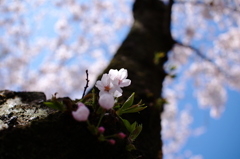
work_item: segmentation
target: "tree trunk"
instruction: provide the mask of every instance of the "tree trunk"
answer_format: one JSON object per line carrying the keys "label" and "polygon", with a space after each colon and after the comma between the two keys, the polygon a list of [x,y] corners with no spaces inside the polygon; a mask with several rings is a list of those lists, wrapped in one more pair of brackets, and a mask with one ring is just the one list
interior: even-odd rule
{"label": "tree trunk", "polygon": [[144,103],[149,107],[137,115],[130,114],[126,118],[133,121],[137,120],[138,122],[143,124],[143,130],[142,132],[135,142],[137,149],[140,150],[145,158],[162,158],[162,153],[161,149],[162,145],[160,133],[161,132],[160,115],[163,109],[162,107],[155,102],[161,97],[162,85],[163,81],[166,75],[163,66],[167,59],[167,53],[173,46],[174,42],[170,33],[170,23],[171,7],[158,0],[136,0],[133,7],[134,23],[129,34],[105,71],[106,72],[110,69],[117,69],[124,68],[128,70],[129,80],[130,78],[132,82],[129,87],[124,88],[123,96],[126,99],[131,93],[136,92],[135,103],[142,99]]}

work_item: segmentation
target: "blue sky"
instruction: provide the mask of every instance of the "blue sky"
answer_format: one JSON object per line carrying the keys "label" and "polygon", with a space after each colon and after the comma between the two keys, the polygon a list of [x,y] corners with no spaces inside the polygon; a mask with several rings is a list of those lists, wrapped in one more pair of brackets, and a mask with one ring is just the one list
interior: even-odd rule
{"label": "blue sky", "polygon": [[[183,148],[179,153],[179,155],[183,154],[189,150],[195,155],[201,155],[205,159],[240,159],[240,124],[237,122],[240,121],[240,92],[235,91],[227,89],[228,99],[225,106],[225,110],[219,119],[215,119],[210,117],[210,109],[200,109],[196,100],[194,96],[194,90],[193,85],[190,81],[187,86],[185,93],[185,97],[179,102],[179,108],[182,109],[189,104],[192,106],[191,112],[194,119],[192,126],[190,126],[194,129],[204,125],[206,131],[202,135],[190,137],[187,142]],[[197,41],[191,41],[193,46],[197,48],[200,46],[204,46],[208,49],[214,46],[214,44],[212,40],[207,39],[209,30],[205,28],[201,31],[205,31],[202,34],[205,39],[201,39]],[[226,30],[222,30],[217,26],[221,23],[216,23],[210,20],[209,19],[207,27],[211,29],[210,25],[215,28],[214,37],[217,37],[221,33],[228,31]],[[177,33],[181,32],[184,27],[189,25],[188,24],[186,19],[184,22],[178,23],[173,22],[172,31]],[[184,31],[181,37],[177,37],[180,42],[186,36]],[[184,14],[175,13],[182,19],[186,18]],[[208,53],[207,51],[202,53]],[[201,28],[197,30],[198,32]],[[181,76],[181,73],[178,75]]]}
{"label": "blue sky", "polygon": [[188,150],[191,150],[193,154],[197,155],[198,154],[202,155],[204,159],[240,159],[240,150],[239,152],[240,144],[240,124],[238,123],[240,120],[240,93],[232,90],[228,90],[228,99],[226,105],[226,110],[219,119],[214,119],[209,116],[209,109],[203,110],[198,108],[196,101],[192,97],[193,88],[189,85],[186,91],[186,98],[180,102],[180,106],[190,102],[192,106],[192,114],[194,118],[194,121],[192,125],[192,129],[198,127],[202,125],[206,128],[206,132],[200,136],[194,137],[190,137],[187,142],[183,149],[182,149],[180,153],[184,153]]}

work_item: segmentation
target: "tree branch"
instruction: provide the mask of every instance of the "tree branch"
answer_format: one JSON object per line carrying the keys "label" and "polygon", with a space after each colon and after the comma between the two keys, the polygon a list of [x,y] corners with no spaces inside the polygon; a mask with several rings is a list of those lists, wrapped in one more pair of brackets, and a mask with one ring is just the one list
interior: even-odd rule
{"label": "tree branch", "polygon": [[[197,5],[203,5],[207,7],[220,7],[220,6],[213,3],[214,2],[206,3],[205,3],[201,1],[196,1],[182,0],[178,0],[174,2],[177,3],[189,3]],[[224,6],[225,9],[228,9],[235,12],[240,12],[240,7],[238,7],[240,4],[236,4],[236,6],[235,4],[236,8],[233,8],[228,6]],[[236,1],[235,3],[237,3]]]}
{"label": "tree branch", "polygon": [[169,35],[171,35],[171,31],[172,17],[172,8],[174,1],[175,0],[169,0],[168,6],[168,10],[167,15],[168,13],[167,17],[168,23],[167,21],[168,26],[166,27],[168,27],[170,32],[169,31]]}
{"label": "tree branch", "polygon": [[83,98],[85,96],[86,90],[88,87],[89,80],[88,77],[88,70],[86,70],[86,86],[84,87],[84,91],[82,97]]}
{"label": "tree branch", "polygon": [[[169,0],[168,6],[168,10],[167,14],[169,15],[167,15],[168,21],[168,28],[172,28],[171,27],[171,25],[172,19],[171,17],[172,13],[172,7],[174,3],[174,0]],[[170,30],[171,29],[169,29],[169,30]],[[170,34],[171,34],[171,33],[170,32]]]}
{"label": "tree branch", "polygon": [[196,48],[190,45],[187,45],[182,43],[178,41],[176,41],[176,44],[183,47],[186,47],[194,51],[198,56],[207,61],[213,63],[213,60],[209,58],[203,54]]}
{"label": "tree branch", "polygon": [[182,46],[182,47],[186,47],[194,51],[196,54],[197,55],[204,60],[210,63],[220,72],[225,76],[228,77],[230,76],[218,66],[214,61],[203,54],[196,48],[192,46],[184,44],[178,41],[176,41],[176,44]]}

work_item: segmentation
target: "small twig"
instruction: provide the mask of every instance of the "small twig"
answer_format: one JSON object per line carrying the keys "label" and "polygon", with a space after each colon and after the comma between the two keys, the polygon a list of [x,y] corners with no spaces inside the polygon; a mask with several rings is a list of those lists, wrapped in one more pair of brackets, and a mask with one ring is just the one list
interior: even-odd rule
{"label": "small twig", "polygon": [[[214,64],[214,61],[206,56],[207,55],[202,54],[198,49],[190,45],[183,44],[183,43],[179,41],[175,41],[177,45],[187,48],[188,48],[195,52],[198,56],[207,61],[213,64]],[[217,65],[216,67],[218,67]]]}
{"label": "small twig", "polygon": [[[181,0],[176,0],[175,3],[182,4],[190,3],[194,5],[199,5],[207,7],[212,7],[210,8],[217,7],[221,7],[220,5],[216,4],[213,3],[215,2],[206,3],[208,2],[201,1],[197,1]],[[239,8],[239,4],[237,3],[240,3],[236,1],[232,3],[236,4],[233,6],[235,7],[228,6],[231,4],[227,5],[227,4],[223,7],[226,7],[223,9],[226,9],[230,11],[236,12],[240,12]]]}
{"label": "small twig", "polygon": [[176,41],[175,41],[179,46],[186,47],[194,51],[199,57],[213,65],[218,71],[222,73],[225,77],[229,78],[229,74],[227,73],[221,68],[211,59],[207,57],[207,56],[203,54],[196,48],[190,45],[186,45],[180,42]]}
{"label": "small twig", "polygon": [[83,98],[85,96],[86,90],[88,87],[89,80],[88,77],[88,70],[86,70],[86,80],[87,82],[85,88],[84,86],[84,91],[82,97]]}

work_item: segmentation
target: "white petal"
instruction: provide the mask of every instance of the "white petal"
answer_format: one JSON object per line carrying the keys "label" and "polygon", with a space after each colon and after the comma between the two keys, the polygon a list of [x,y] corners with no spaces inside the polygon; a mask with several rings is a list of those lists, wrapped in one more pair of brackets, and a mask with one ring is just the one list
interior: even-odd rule
{"label": "white petal", "polygon": [[126,87],[130,85],[131,84],[131,80],[127,79],[126,79],[122,80],[122,82],[118,85],[121,87]]}
{"label": "white petal", "polygon": [[109,75],[112,80],[114,80],[118,75],[118,70],[114,69],[110,69],[109,71]]}
{"label": "white petal", "polygon": [[119,76],[120,80],[126,79],[128,75],[128,74],[127,70],[122,68],[122,69],[119,70],[119,74],[120,78]]}
{"label": "white petal", "polygon": [[97,81],[95,86],[101,91],[104,90],[104,87],[101,81]]}
{"label": "white petal", "polygon": [[107,93],[103,93],[101,96],[100,94],[99,103],[102,108],[107,109],[107,110],[112,108],[114,105],[114,98],[111,94]]}
{"label": "white petal", "polygon": [[118,85],[119,83],[119,79],[116,78],[110,82],[114,85]]}
{"label": "white petal", "polygon": [[119,97],[123,95],[122,94],[123,90],[119,87],[116,87],[113,93],[114,98],[115,97]]}
{"label": "white petal", "polygon": [[122,92],[121,92],[117,90],[113,93],[114,98],[115,97],[119,97],[122,96]]}
{"label": "white petal", "polygon": [[83,121],[87,121],[88,119],[88,117],[90,113],[89,109],[82,103],[78,103],[78,107],[77,110],[72,112],[72,115],[74,119],[80,122]]}
{"label": "white petal", "polygon": [[109,75],[107,74],[103,74],[102,79],[101,80],[104,86],[108,86],[110,81]]}
{"label": "white petal", "polygon": [[99,93],[99,97],[100,96],[107,93],[109,94],[109,92],[102,90],[104,91],[100,91]]}
{"label": "white petal", "polygon": [[119,97],[123,95],[122,94],[123,90],[118,86],[120,85],[113,85],[113,86],[109,92],[109,93],[115,97]]}

